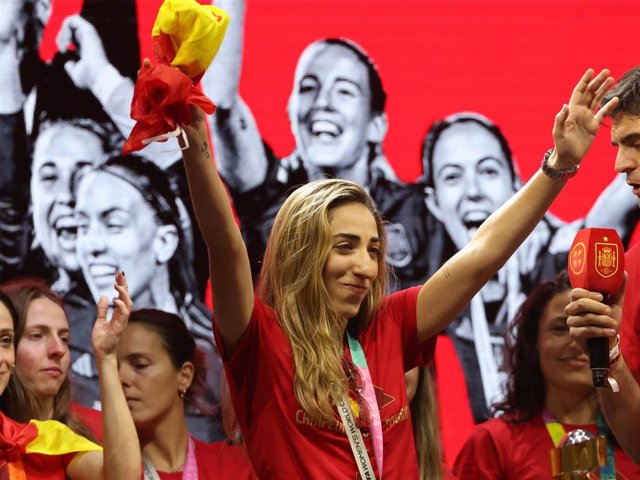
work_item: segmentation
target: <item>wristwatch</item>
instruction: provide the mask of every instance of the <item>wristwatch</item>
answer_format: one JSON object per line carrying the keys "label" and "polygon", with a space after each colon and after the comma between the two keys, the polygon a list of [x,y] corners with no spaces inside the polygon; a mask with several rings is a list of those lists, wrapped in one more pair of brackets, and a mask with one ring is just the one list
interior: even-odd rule
{"label": "wristwatch", "polygon": [[542,171],[549,177],[555,180],[561,180],[568,179],[576,175],[579,165],[575,165],[567,169],[557,169],[552,167],[548,164],[548,160],[554,151],[554,148],[551,148],[544,154],[541,166]]}

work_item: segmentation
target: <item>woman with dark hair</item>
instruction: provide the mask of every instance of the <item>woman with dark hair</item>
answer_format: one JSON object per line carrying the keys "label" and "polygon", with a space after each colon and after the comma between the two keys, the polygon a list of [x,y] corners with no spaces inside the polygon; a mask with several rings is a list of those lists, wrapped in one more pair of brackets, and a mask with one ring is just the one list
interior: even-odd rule
{"label": "woman with dark hair", "polygon": [[592,384],[588,358],[570,337],[564,310],[571,300],[571,288],[566,273],[562,272],[553,280],[542,283],[532,291],[520,308],[506,338],[507,353],[510,369],[505,400],[494,405],[494,413],[500,416],[475,427],[456,459],[453,472],[461,479],[528,479],[549,478],[551,474],[549,450],[556,446],[562,433],[580,429],[596,434],[607,434],[609,445],[607,455],[609,466],[600,468],[600,478],[640,478],[640,466],[634,464],[618,446],[598,411],[597,399]]}
{"label": "woman with dark hair", "polygon": [[251,479],[255,478],[252,467],[242,448],[221,442],[207,444],[191,437],[185,421],[185,406],[190,404],[202,411],[209,410],[203,397],[206,380],[206,369],[203,356],[182,320],[175,314],[153,309],[142,309],[132,313],[118,345],[119,375],[138,434],[144,462],[145,479],[216,478]]}
{"label": "woman with dark hair", "polygon": [[[214,346],[209,312],[193,294],[197,291],[192,267],[193,259],[191,223],[172,178],[153,163],[139,157],[113,157],[85,174],[77,181],[75,211],[78,224],[77,249],[79,262],[86,282],[94,298],[98,298],[108,290],[112,274],[120,269],[127,272],[132,300],[139,308],[154,308],[178,314],[205,353],[210,370],[207,381],[207,403],[220,403],[220,359]],[[202,440],[210,441],[222,438],[221,428],[214,418],[189,410],[189,423],[192,433]],[[88,326],[81,315],[77,319],[71,316],[73,361],[87,353]],[[93,397],[97,395],[96,384],[93,380]],[[92,393],[86,385],[82,393]],[[90,401],[84,399],[81,403],[90,405]]]}
{"label": "woman with dark hair", "polygon": [[[19,423],[8,417],[4,411],[0,412],[0,441],[3,453],[0,465],[0,478],[6,479],[91,480],[139,480],[141,472],[141,456],[137,446],[138,440],[135,429],[118,376],[116,348],[119,337],[126,326],[131,306],[125,276],[120,272],[116,277],[115,289],[119,295],[113,299],[113,312],[109,320],[107,316],[109,307],[106,297],[101,298],[91,340],[94,346],[99,373],[103,406],[104,449],[72,431],[65,425],[55,420],[31,420],[27,423]],[[19,315],[8,296],[0,291],[0,400],[5,395],[7,386],[15,369],[15,357],[14,336],[20,325]],[[11,408],[18,412],[23,405],[13,404]],[[20,398],[13,397],[12,402],[19,402]],[[50,369],[45,375],[55,373]]]}
{"label": "woman with dark hair", "polygon": [[[534,231],[500,271],[471,301],[469,306],[444,332],[452,342],[463,370],[468,399],[469,412],[476,424],[490,418],[490,407],[506,378],[503,357],[505,332],[519,306],[534,286],[565,268],[571,241],[581,227],[598,226],[615,228],[627,241],[638,219],[638,209],[621,187],[624,177],[619,175],[602,194],[587,215],[570,223],[562,222],[548,212],[536,225]],[[431,245],[425,251],[430,257],[430,272],[434,271],[468,244],[479,227],[493,214],[509,202],[522,186],[513,155],[506,138],[498,126],[483,115],[472,112],[458,112],[434,123],[425,136],[422,153],[424,173],[423,180],[426,206],[444,227],[439,244],[444,247],[441,251]],[[455,437],[464,439],[474,424],[470,422],[456,432]],[[460,414],[447,411],[450,402],[443,401],[443,416]],[[442,388],[444,396],[451,394],[451,389]],[[446,431],[445,438],[454,437]]]}
{"label": "woman with dark hair", "polygon": [[18,320],[14,340],[16,348],[16,367],[5,393],[0,397],[0,409],[7,415],[18,422],[27,422],[32,419],[46,420],[53,419],[62,422],[78,433],[90,439],[102,439],[101,419],[98,411],[71,404],[71,385],[69,376],[70,358],[69,344],[71,333],[62,301],[49,287],[43,279],[17,279],[0,285],[0,291],[10,298],[18,313]]}

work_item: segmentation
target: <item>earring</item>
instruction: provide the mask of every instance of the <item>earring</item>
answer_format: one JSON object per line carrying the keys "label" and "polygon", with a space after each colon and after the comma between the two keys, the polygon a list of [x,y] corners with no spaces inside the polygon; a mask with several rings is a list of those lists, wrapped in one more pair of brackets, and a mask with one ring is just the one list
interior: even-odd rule
{"label": "earring", "polygon": [[184,399],[186,394],[186,389],[179,389],[179,395],[181,399]]}

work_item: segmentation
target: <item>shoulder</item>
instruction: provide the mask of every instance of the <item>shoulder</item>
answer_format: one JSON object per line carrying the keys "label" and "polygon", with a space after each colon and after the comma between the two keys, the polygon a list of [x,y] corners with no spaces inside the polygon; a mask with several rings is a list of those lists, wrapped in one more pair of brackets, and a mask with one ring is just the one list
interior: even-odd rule
{"label": "shoulder", "polygon": [[389,333],[393,330],[397,330],[400,332],[416,330],[417,314],[417,301],[421,286],[417,286],[397,291],[386,296],[381,300],[380,305],[377,311],[374,315],[367,329],[369,332],[382,331]]}
{"label": "shoulder", "polygon": [[247,366],[245,362],[250,361],[254,362],[263,357],[279,349],[277,348],[260,348],[264,346],[272,346],[277,345],[285,349],[288,344],[288,340],[278,320],[276,311],[254,294],[254,305],[250,320],[231,356],[225,353],[215,321],[213,322],[216,344],[223,360],[237,366],[239,374],[247,374]]}
{"label": "shoulder", "polygon": [[502,418],[493,418],[475,426],[469,438],[484,438],[501,439],[505,437],[509,437],[513,434],[515,425],[517,425],[506,421]]}
{"label": "shoulder", "polygon": [[530,479],[547,478],[540,474],[547,471],[545,460],[548,459],[548,448],[544,441],[548,436],[542,423],[537,419],[522,423],[511,423],[497,417],[474,427],[471,434],[456,459],[453,472],[461,478],[480,478],[491,479],[514,478]]}
{"label": "shoulder", "polygon": [[[378,316],[389,315],[395,315],[401,313],[406,313],[402,310],[411,309],[415,310],[417,303],[418,296],[422,286],[416,286],[410,288],[404,289],[393,293],[384,297],[382,301],[378,314]],[[413,310],[413,317],[417,313]]]}
{"label": "shoulder", "polygon": [[491,442],[496,448],[501,449],[508,447],[522,438],[527,436],[533,430],[544,426],[535,419],[525,422],[518,423],[510,422],[501,417],[491,419],[475,426],[469,438],[473,442]]}

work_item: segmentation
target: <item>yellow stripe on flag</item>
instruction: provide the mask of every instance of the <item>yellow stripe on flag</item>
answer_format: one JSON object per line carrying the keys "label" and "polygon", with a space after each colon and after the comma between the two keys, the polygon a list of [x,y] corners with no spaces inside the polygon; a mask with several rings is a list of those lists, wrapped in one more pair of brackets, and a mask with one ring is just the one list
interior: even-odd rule
{"label": "yellow stripe on flag", "polygon": [[77,434],[64,424],[54,420],[40,421],[32,419],[31,423],[35,424],[38,429],[38,434],[36,438],[26,446],[26,453],[36,453],[48,455],[58,455],[76,452],[101,451],[102,447]]}
{"label": "yellow stripe on flag", "polygon": [[192,79],[198,77],[209,67],[221,44],[229,22],[229,15],[221,9],[211,5],[202,5],[194,0],[164,0],[159,10],[152,32],[152,37],[158,37],[162,34],[170,36],[175,54],[175,58],[171,61],[171,65],[178,68]]}

